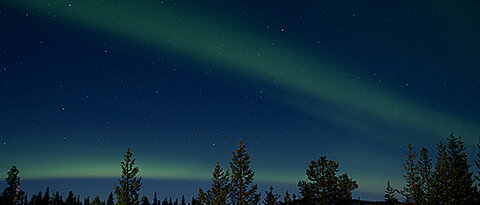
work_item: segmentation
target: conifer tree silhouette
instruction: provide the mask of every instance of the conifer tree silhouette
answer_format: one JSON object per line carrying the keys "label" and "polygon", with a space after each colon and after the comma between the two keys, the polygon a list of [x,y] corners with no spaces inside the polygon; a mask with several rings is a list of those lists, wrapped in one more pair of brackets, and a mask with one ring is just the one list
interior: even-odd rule
{"label": "conifer tree silhouette", "polygon": [[432,170],[433,167],[432,162],[428,155],[428,150],[424,147],[422,147],[418,163],[418,171],[420,178],[419,184],[420,188],[420,196],[419,201],[423,204],[433,204],[434,201],[433,196],[432,189],[433,185]]}
{"label": "conifer tree silhouette", "polygon": [[20,184],[19,171],[16,166],[12,166],[8,173],[7,174],[6,183],[7,187],[4,189],[2,198],[6,201],[8,201],[8,204],[15,204],[19,202],[24,193],[18,188],[20,188]]}
{"label": "conifer tree silhouette", "polygon": [[270,186],[269,191],[265,191],[266,196],[263,202],[264,205],[277,205],[278,203],[278,199],[281,197],[277,194],[274,194],[273,191],[273,186]]}
{"label": "conifer tree silhouette", "polygon": [[467,160],[467,156],[465,152],[466,148],[460,136],[456,137],[452,132],[447,139],[448,142],[447,147],[447,151],[449,155],[450,159],[449,163],[450,165],[451,173],[450,177],[451,181],[452,195],[452,202],[455,204],[473,204],[476,193],[476,189],[473,184],[473,180],[472,177],[473,173],[469,171],[469,166]]}
{"label": "conifer tree silhouette", "polygon": [[229,192],[231,204],[236,205],[257,205],[260,201],[260,194],[257,194],[257,184],[252,185],[254,178],[254,172],[250,166],[250,158],[244,146],[241,139],[238,143],[238,149],[233,153],[233,157],[230,163],[231,172],[230,193]]}
{"label": "conifer tree silhouette", "polygon": [[417,156],[411,144],[409,144],[408,147],[409,151],[406,162],[403,165],[404,168],[406,172],[403,176],[405,180],[406,184],[403,191],[401,192],[405,197],[406,203],[410,204],[414,204],[416,205],[420,203],[419,198],[420,200],[420,194],[421,190],[420,183],[420,178],[418,169],[416,163],[416,158]]}
{"label": "conifer tree silhouette", "polygon": [[318,160],[314,161],[312,160],[306,172],[307,176],[307,180],[300,180],[298,184],[300,190],[300,194],[304,197],[303,202],[309,204],[321,204],[325,205],[334,204],[341,204],[345,203],[351,199],[351,192],[358,187],[357,183],[345,174],[343,174],[338,177],[335,175],[338,171],[338,164],[331,160],[327,160],[325,156],[320,156]]}
{"label": "conifer tree silhouette", "polygon": [[384,197],[384,201],[389,205],[393,205],[398,203],[398,200],[395,195],[395,190],[391,185],[389,181],[387,181],[387,185],[385,191]]}
{"label": "conifer tree silhouette", "polygon": [[106,202],[106,205],[114,205],[114,202],[113,193],[110,192],[108,198]]}
{"label": "conifer tree silhouette", "polygon": [[139,203],[138,197],[141,186],[141,181],[142,177],[138,177],[136,176],[140,168],[135,167],[135,163],[136,159],[132,158],[132,154],[128,147],[124,156],[124,160],[121,164],[122,172],[121,179],[119,179],[119,185],[115,185],[114,192],[117,198],[117,205],[138,205]]}
{"label": "conifer tree silhouette", "polygon": [[224,172],[222,167],[220,166],[218,160],[217,162],[214,171],[212,174],[212,179],[211,177],[212,182],[211,189],[206,192],[206,193],[201,189],[199,189],[198,199],[200,203],[210,205],[222,205],[227,203],[227,197],[229,190],[229,172],[227,171]]}

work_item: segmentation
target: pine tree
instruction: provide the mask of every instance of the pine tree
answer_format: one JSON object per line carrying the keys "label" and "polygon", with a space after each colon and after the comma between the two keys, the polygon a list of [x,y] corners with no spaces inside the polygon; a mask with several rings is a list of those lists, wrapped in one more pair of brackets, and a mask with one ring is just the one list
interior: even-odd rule
{"label": "pine tree", "polygon": [[446,150],[447,150],[447,146],[440,142],[437,146],[437,154],[436,158],[437,160],[435,166],[435,170],[433,176],[434,181],[433,183],[433,187],[432,191],[434,195],[434,203],[439,204],[451,204],[452,200],[450,187],[451,187],[450,171],[450,167],[449,162],[450,160]]}
{"label": "pine tree", "polygon": [[325,205],[330,204],[338,204],[345,203],[345,201],[351,200],[351,192],[358,187],[355,181],[351,179],[345,174],[344,174],[339,177],[335,176],[338,171],[338,164],[331,160],[327,160],[325,156],[320,156],[316,162],[312,160],[306,172],[307,176],[307,180],[300,180],[298,184],[300,191],[300,193],[304,198],[305,203],[316,204],[321,204]]}
{"label": "pine tree", "polygon": [[8,201],[9,204],[16,204],[20,202],[19,200],[22,194],[24,193],[19,190],[20,184],[20,178],[18,177],[19,171],[16,166],[12,166],[10,170],[7,174],[6,183],[7,187],[4,190],[3,195],[2,193],[3,197],[4,200]]}
{"label": "pine tree", "polygon": [[416,160],[416,153],[414,152],[411,144],[408,145],[409,153],[407,159],[403,166],[406,172],[403,176],[406,182],[406,187],[404,187],[404,189],[402,193],[405,197],[407,199],[405,199],[407,204],[415,204],[415,205],[419,204],[420,192],[421,191],[420,186],[420,178],[415,160]]}
{"label": "pine tree", "polygon": [[65,201],[65,204],[68,205],[73,205],[77,204],[74,202],[76,202],[72,191],[69,191],[68,195]]}
{"label": "pine tree", "polygon": [[154,199],[152,205],[159,205],[159,202],[157,198],[157,192],[154,192]]}
{"label": "pine tree", "polygon": [[113,195],[110,191],[106,204],[107,205],[114,205],[114,200]]}
{"label": "pine tree", "polygon": [[180,205],[186,205],[185,198],[183,194],[182,196]]}
{"label": "pine tree", "polygon": [[232,162],[230,162],[230,166],[232,174],[231,176],[230,191],[230,202],[234,205],[257,205],[260,201],[260,194],[257,194],[257,185],[251,185],[254,179],[254,171],[250,167],[250,158],[241,140],[238,143],[238,149],[233,154]]}
{"label": "pine tree", "polygon": [[115,185],[115,189],[114,192],[116,195],[118,205],[139,205],[138,197],[141,186],[141,181],[142,177],[138,177],[136,176],[140,168],[135,167],[135,158],[132,158],[132,154],[128,147],[124,156],[125,157],[123,162],[121,162],[122,172],[121,179],[119,179],[119,186]]}
{"label": "pine tree", "polygon": [[433,164],[432,166],[432,161],[429,157],[428,154],[428,150],[424,147],[422,147],[419,160],[418,165],[420,180],[419,187],[420,185],[420,197],[419,201],[420,201],[424,204],[433,204],[434,200],[433,199],[432,187],[433,185],[432,172]]}
{"label": "pine tree", "polygon": [[49,191],[49,187],[47,187],[44,195],[42,200],[42,204],[47,205],[48,205],[48,204],[50,200]]}
{"label": "pine tree", "polygon": [[395,189],[391,186],[389,181],[387,181],[387,186],[385,192],[384,199],[387,204],[392,205],[399,203],[398,202],[398,200],[395,195]]}
{"label": "pine tree", "polygon": [[36,196],[35,200],[35,204],[41,205],[46,203],[43,203],[42,197],[42,193],[40,190]]}
{"label": "pine tree", "polygon": [[474,198],[476,194],[476,190],[473,184],[472,175],[474,174],[468,170],[470,166],[467,161],[467,157],[465,153],[466,148],[460,136],[458,137],[454,136],[452,132],[447,140],[448,140],[447,151],[450,157],[450,162],[451,174],[450,179],[452,179],[451,185],[452,191],[452,202],[459,205],[464,204],[474,204]]}
{"label": "pine tree", "polygon": [[200,203],[210,205],[222,205],[227,203],[227,197],[229,189],[229,173],[228,171],[224,172],[220,165],[219,166],[219,164],[218,160],[211,178],[212,182],[211,189],[206,192],[206,193],[201,189],[199,189],[198,199]]}
{"label": "pine tree", "polygon": [[276,205],[278,204],[277,200],[281,197],[277,194],[274,194],[273,191],[273,186],[270,186],[270,190],[269,192],[265,191],[266,196],[263,202],[264,205]]}

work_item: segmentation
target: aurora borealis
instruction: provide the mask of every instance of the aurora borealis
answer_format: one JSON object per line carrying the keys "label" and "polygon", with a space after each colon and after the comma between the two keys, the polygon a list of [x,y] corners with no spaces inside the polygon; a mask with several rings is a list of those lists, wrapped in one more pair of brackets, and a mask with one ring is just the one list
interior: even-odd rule
{"label": "aurora borealis", "polygon": [[[252,158],[256,182],[278,185],[296,193],[296,182],[304,177],[308,162],[323,154],[340,163],[340,170],[357,180],[359,188],[353,196],[380,200],[387,180],[402,187],[402,164],[406,154],[406,145],[411,142],[417,148],[425,145],[433,153],[435,145],[452,131],[466,140],[470,157],[475,153],[474,146],[480,132],[479,83],[480,47],[478,14],[474,10],[480,5],[469,1],[447,2],[411,1],[392,3],[338,1],[334,2],[213,1],[203,2],[142,0],[138,1],[113,1],[7,0],[1,3],[0,104],[2,111],[0,117],[1,163],[0,172],[5,174],[13,163],[20,168],[20,176],[26,180],[114,178],[120,174],[119,163],[126,146],[131,147],[145,180],[166,180],[198,186],[207,181],[216,161],[226,166],[237,141],[243,139]],[[148,193],[160,190],[142,190]],[[188,194],[197,190],[184,190]]]}

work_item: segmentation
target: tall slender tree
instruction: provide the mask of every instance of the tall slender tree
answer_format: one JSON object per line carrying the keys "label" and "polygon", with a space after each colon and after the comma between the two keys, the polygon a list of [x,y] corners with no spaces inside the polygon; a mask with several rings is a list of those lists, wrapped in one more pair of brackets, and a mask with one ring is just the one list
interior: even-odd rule
{"label": "tall slender tree", "polygon": [[119,185],[115,185],[114,190],[115,195],[116,193],[117,203],[119,205],[138,205],[139,203],[138,197],[141,186],[141,181],[142,177],[138,177],[136,176],[139,170],[135,165],[136,158],[132,158],[132,154],[128,147],[124,156],[124,160],[121,164],[122,172],[121,179],[119,179]]}
{"label": "tall slender tree", "polygon": [[49,187],[47,187],[44,195],[42,200],[42,204],[47,205],[48,205],[48,204],[50,200]]}
{"label": "tall slender tree", "polygon": [[159,205],[159,202],[157,196],[157,192],[154,192],[154,198],[152,204],[153,205]]}
{"label": "tall slender tree", "polygon": [[181,200],[180,205],[186,205],[186,203],[184,195],[183,194]]}
{"label": "tall slender tree", "polygon": [[389,205],[394,205],[398,203],[398,200],[395,195],[395,190],[391,185],[389,181],[387,181],[387,185],[385,190],[384,201]]}
{"label": "tall slender tree", "polygon": [[202,204],[213,205],[222,205],[227,203],[227,197],[229,190],[229,172],[227,171],[224,172],[223,168],[220,166],[218,160],[217,162],[214,171],[213,170],[211,181],[212,179],[211,189],[206,192],[205,192],[201,189],[199,189],[198,199]]}
{"label": "tall slender tree", "polygon": [[230,202],[234,205],[257,205],[260,201],[260,193],[257,194],[257,184],[252,185],[254,178],[254,172],[250,166],[250,158],[241,140],[238,143],[238,149],[233,154],[232,162],[230,162],[231,173],[232,171],[230,186]]}
{"label": "tall slender tree", "polygon": [[467,156],[465,152],[466,148],[460,136],[455,136],[452,132],[447,139],[448,142],[447,147],[447,151],[450,157],[450,161],[449,162],[451,171],[450,174],[452,194],[452,202],[459,205],[464,204],[473,204],[475,197],[476,193],[476,189],[473,184],[473,180],[472,177],[473,173],[469,171],[470,164],[468,166]]}
{"label": "tall slender tree", "polygon": [[65,201],[65,204],[68,205],[74,205],[76,204],[76,200],[72,191],[69,191],[68,195]]}
{"label": "tall slender tree", "polygon": [[409,144],[408,147],[409,151],[406,162],[403,165],[404,168],[406,172],[403,176],[405,180],[406,184],[402,193],[405,197],[407,199],[405,199],[407,204],[414,204],[416,205],[422,202],[419,201],[420,198],[420,194],[421,190],[420,185],[420,177],[418,171],[418,169],[416,163],[416,158],[417,156],[411,144]]}
{"label": "tall slender tree", "polygon": [[6,183],[7,187],[4,190],[3,195],[3,199],[9,202],[7,203],[9,204],[16,204],[20,202],[20,198],[22,197],[23,193],[19,188],[20,188],[20,182],[19,171],[16,166],[12,166],[8,173],[7,174]]}
{"label": "tall slender tree", "polygon": [[434,195],[434,203],[439,204],[452,204],[451,188],[450,190],[451,185],[450,172],[450,166],[449,164],[450,158],[447,153],[447,146],[440,142],[437,146],[437,154],[436,159],[435,170],[433,176],[434,181],[433,182],[433,187],[432,191]]}
{"label": "tall slender tree", "polygon": [[420,190],[420,198],[419,200],[424,204],[433,204],[434,202],[432,190],[433,183],[432,174],[432,167],[433,169],[432,161],[429,157],[428,154],[428,150],[424,147],[422,147],[418,163],[418,171],[420,178],[420,184],[419,182]]}
{"label": "tall slender tree", "polygon": [[110,191],[108,198],[106,202],[106,205],[114,205],[114,200],[113,195]]}

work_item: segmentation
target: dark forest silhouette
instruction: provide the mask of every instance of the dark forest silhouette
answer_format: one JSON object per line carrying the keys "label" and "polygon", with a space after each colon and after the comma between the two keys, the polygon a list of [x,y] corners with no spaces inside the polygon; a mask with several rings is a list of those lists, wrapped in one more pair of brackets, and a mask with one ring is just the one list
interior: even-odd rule
{"label": "dark forest silhouette", "polygon": [[[456,136],[452,132],[445,143],[441,142],[437,145],[437,151],[434,162],[430,157],[427,149],[423,146],[418,157],[411,144],[408,145],[408,153],[406,161],[403,165],[405,172],[403,176],[405,180],[405,186],[400,189],[395,189],[391,182],[387,181],[383,202],[371,202],[352,199],[352,191],[359,187],[357,183],[346,174],[338,174],[340,165],[324,156],[311,161],[306,171],[307,179],[298,181],[299,196],[287,192],[282,196],[274,192],[274,187],[270,186],[263,196],[257,191],[257,186],[254,182],[254,172],[250,165],[250,158],[242,141],[238,141],[238,148],[233,154],[229,170],[224,170],[217,161],[211,179],[211,188],[205,191],[200,188],[198,195],[187,202],[184,196],[180,199],[165,198],[159,201],[156,191],[151,202],[147,196],[139,197],[142,177],[137,176],[139,168],[135,166],[135,161],[128,147],[125,153],[124,160],[121,164],[122,172],[117,184],[109,195],[106,201],[101,201],[98,195],[91,200],[87,197],[82,199],[71,191],[65,199],[57,192],[50,194],[48,186],[44,193],[40,192],[29,197],[20,188],[19,169],[13,165],[7,174],[6,185],[0,197],[0,205],[12,205],[16,204],[27,205],[188,205],[195,205],[199,204],[214,205],[230,204],[235,205],[254,205],[258,204],[273,205],[301,205],[358,204],[410,204],[419,205],[442,204],[480,204],[480,197],[479,188],[475,181],[480,181],[480,170],[475,175],[469,170],[470,166],[467,161],[466,148],[461,138]],[[477,145],[478,150],[475,162],[475,166],[480,169],[480,136]],[[397,194],[404,196],[405,200],[401,202],[397,199]]]}

